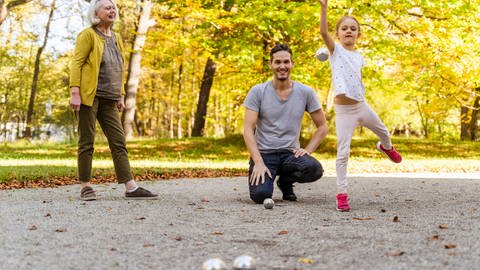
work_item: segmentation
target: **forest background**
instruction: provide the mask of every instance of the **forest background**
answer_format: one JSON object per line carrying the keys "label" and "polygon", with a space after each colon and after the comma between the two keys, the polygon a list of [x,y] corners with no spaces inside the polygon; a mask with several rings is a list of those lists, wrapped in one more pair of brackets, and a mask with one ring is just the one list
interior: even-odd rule
{"label": "forest background", "polygon": [[[291,77],[314,88],[323,105],[329,122],[330,134],[335,134],[329,64],[315,60],[315,51],[323,45],[319,32],[320,5],[314,0],[239,0],[209,1],[187,0],[177,1],[125,0],[118,1],[120,20],[115,25],[115,31],[120,32],[127,49],[125,67],[128,74],[126,84],[126,110],[121,117],[129,140],[166,138],[175,139],[194,137],[217,138],[239,138],[243,125],[243,101],[250,87],[272,78],[268,67],[269,50],[277,43],[287,43],[293,48],[295,65]],[[356,47],[366,59],[363,75],[368,101],[394,135],[417,138],[431,145],[438,145],[432,142],[463,141],[477,141],[479,137],[480,79],[480,1],[403,0],[367,0],[357,1],[339,0],[329,2],[329,27],[332,34],[337,20],[343,15],[352,14],[360,21],[362,34]],[[88,25],[85,16],[89,0],[0,0],[0,137],[4,143],[12,136],[16,139],[40,138],[46,127],[54,125],[67,135],[70,142],[76,141],[76,119],[68,104],[70,93],[68,86],[70,62],[77,34]],[[306,116],[301,138],[308,138],[314,130]],[[358,129],[359,134],[369,131]]]}
{"label": "forest background", "polygon": [[[329,65],[315,60],[315,51],[323,45],[319,33],[319,5],[317,1],[237,0],[213,1],[173,1],[119,0],[120,20],[114,28],[122,34],[127,49],[126,68],[128,72],[127,93],[127,109],[123,117],[128,136],[181,138],[195,136],[218,137],[241,133],[243,113],[242,103],[250,87],[272,77],[268,67],[268,52],[276,43],[289,43],[293,48],[295,65],[292,75],[294,79],[313,87],[322,101],[330,122],[334,128]],[[346,14],[352,14],[360,20],[362,34],[357,47],[365,56],[367,63],[363,71],[368,100],[392,132],[429,138],[449,138],[474,140],[478,138],[478,113],[480,94],[480,1],[453,1],[419,0],[402,1],[374,0],[352,1],[329,1],[329,26],[332,33],[337,19]],[[88,26],[84,16],[89,2],[81,0],[1,0],[2,10],[0,49],[0,126],[5,128],[8,122],[25,123],[17,132],[18,137],[33,136],[27,129],[38,130],[46,123],[54,123],[75,134],[75,118],[68,106],[69,94],[68,82],[70,61],[76,36],[81,29]],[[302,135],[312,134],[311,125],[306,125]]]}

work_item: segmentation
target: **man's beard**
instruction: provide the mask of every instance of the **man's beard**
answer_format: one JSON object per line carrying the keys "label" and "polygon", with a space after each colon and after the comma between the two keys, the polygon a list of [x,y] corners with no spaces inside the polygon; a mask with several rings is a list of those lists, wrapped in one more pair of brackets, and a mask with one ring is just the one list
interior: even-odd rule
{"label": "man's beard", "polygon": [[283,77],[278,76],[280,75],[276,75],[276,79],[280,81],[284,81],[289,79],[289,74],[287,74]]}

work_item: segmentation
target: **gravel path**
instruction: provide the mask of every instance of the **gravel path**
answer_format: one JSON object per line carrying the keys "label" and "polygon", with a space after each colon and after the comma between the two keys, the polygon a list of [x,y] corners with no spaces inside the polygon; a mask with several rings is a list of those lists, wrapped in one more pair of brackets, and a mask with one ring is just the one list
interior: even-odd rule
{"label": "gravel path", "polygon": [[246,178],[183,179],[166,181],[141,182],[142,186],[160,193],[160,199],[156,201],[128,201],[123,199],[123,187],[116,185],[98,185],[94,188],[101,197],[93,202],[78,201],[79,185],[67,186],[51,189],[29,189],[0,191],[0,259],[0,269],[172,269],[189,270],[198,269],[204,260],[214,257],[221,257],[231,269],[234,257],[244,254],[251,254],[257,260],[257,269],[480,269],[480,206],[479,201],[480,177],[431,178],[428,174],[417,177],[381,177],[373,175],[365,177],[355,176],[350,178],[351,213],[335,212],[335,178],[326,177],[312,184],[297,185],[295,189],[299,202],[283,202],[277,189],[274,194],[275,206],[271,211],[249,201]]}

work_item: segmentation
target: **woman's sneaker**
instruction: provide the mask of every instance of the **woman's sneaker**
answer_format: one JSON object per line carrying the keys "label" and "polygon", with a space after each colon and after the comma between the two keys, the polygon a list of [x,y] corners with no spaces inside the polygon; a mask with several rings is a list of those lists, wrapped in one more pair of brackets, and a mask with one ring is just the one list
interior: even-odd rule
{"label": "woman's sneaker", "polygon": [[402,159],[401,155],[397,152],[393,146],[391,146],[393,147],[389,150],[384,149],[380,141],[376,145],[377,150],[385,154],[392,162],[399,163],[403,160]]}
{"label": "woman's sneaker", "polygon": [[336,196],[337,200],[337,211],[346,212],[348,212],[350,209],[348,202],[348,195],[345,193],[341,193]]}
{"label": "woman's sneaker", "polygon": [[96,194],[92,187],[88,186],[86,186],[81,189],[80,199],[84,201],[91,201],[96,200]]}

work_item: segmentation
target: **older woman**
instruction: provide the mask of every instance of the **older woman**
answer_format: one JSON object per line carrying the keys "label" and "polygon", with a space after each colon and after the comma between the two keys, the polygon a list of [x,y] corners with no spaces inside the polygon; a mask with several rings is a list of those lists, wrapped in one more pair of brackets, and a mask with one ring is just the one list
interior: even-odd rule
{"label": "older woman", "polygon": [[124,59],[123,52],[123,45],[120,35],[112,31],[112,26],[118,18],[117,6],[113,0],[92,0],[88,15],[91,26],[85,29],[78,35],[71,65],[70,83],[71,93],[70,105],[78,114],[78,129],[79,133],[78,150],[78,168],[79,178],[82,187],[80,196],[81,200],[96,200],[96,195],[89,183],[91,177],[96,121],[98,121],[108,141],[113,160],[118,183],[124,183],[126,190],[125,195],[126,199],[155,199],[159,197],[144,188],[139,187],[133,179],[128,158],[123,128],[118,114],[125,108],[123,92]]}

